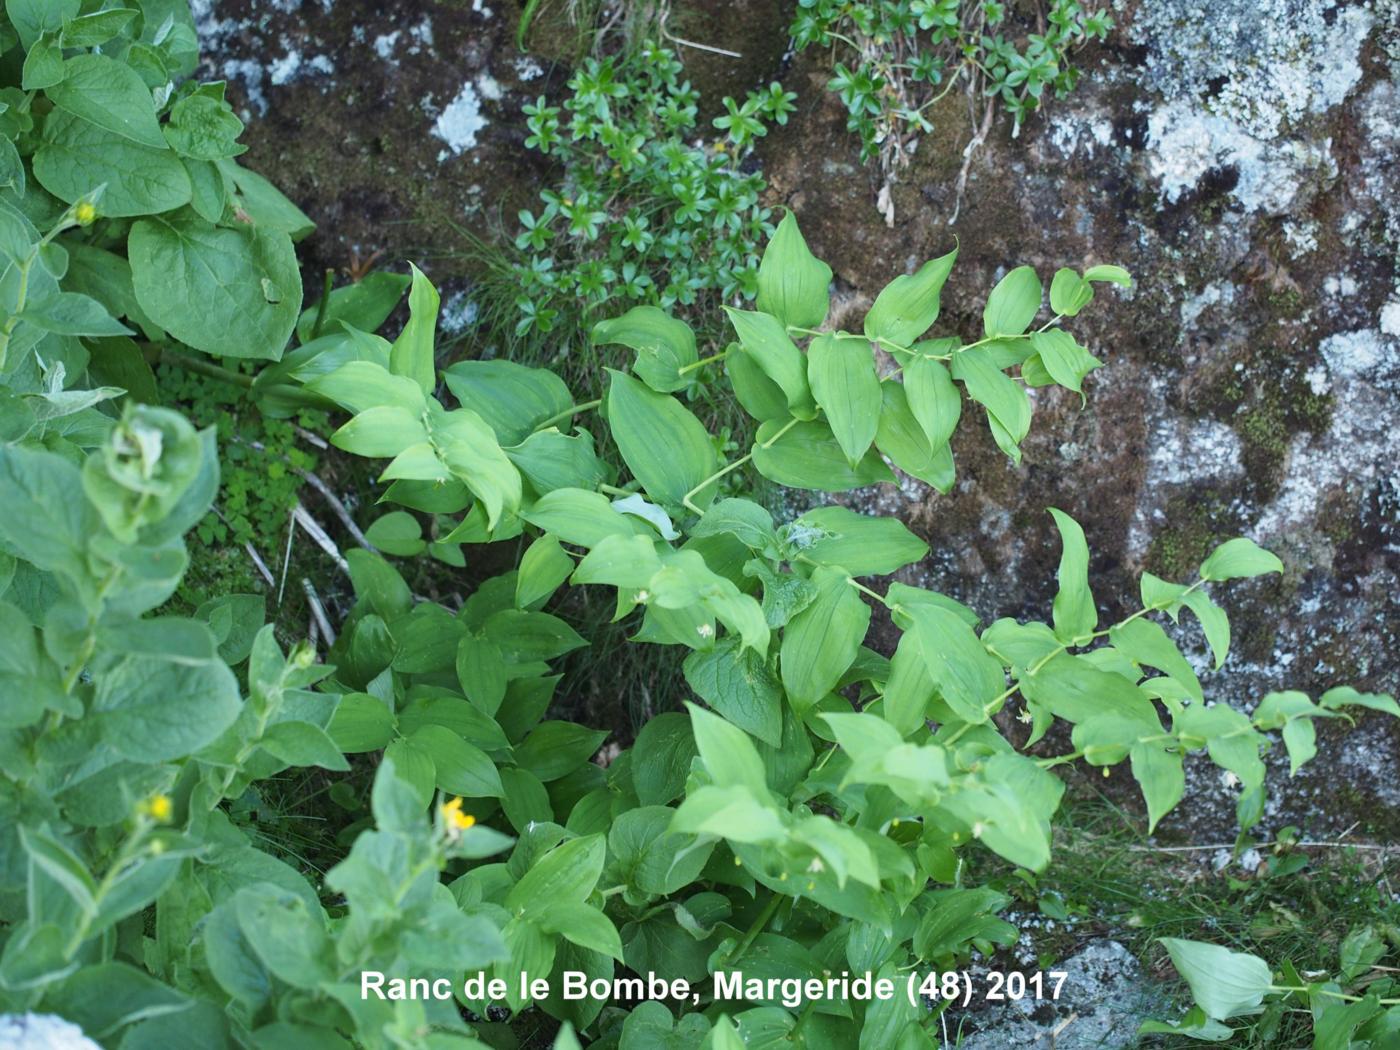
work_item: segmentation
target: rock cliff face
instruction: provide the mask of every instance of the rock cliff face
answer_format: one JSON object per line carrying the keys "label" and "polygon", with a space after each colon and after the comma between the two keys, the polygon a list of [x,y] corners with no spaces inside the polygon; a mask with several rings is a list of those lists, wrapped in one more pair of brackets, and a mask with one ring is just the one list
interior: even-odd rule
{"label": "rock cliff face", "polygon": [[[1139,570],[1186,578],[1217,540],[1243,532],[1281,554],[1286,576],[1221,590],[1235,626],[1234,655],[1225,672],[1207,677],[1208,694],[1248,709],[1271,687],[1319,691],[1339,682],[1394,692],[1400,667],[1400,469],[1394,432],[1400,412],[1400,2],[1350,4],[1318,0],[1119,0],[1111,40],[1079,56],[1087,71],[1074,95],[1029,121],[1014,140],[1002,123],[972,156],[961,201],[956,188],[973,123],[965,100],[950,94],[892,191],[893,226],[875,208],[876,176],[861,168],[839,104],[825,90],[827,56],[811,51],[792,58],[772,4],[737,0],[719,14],[706,4],[676,2],[670,25],[677,35],[745,53],[741,61],[682,49],[693,76],[712,101],[774,78],[799,93],[799,112],[760,149],[773,203],[794,207],[814,250],[833,265],[849,326],[886,280],[961,242],[940,325],[974,334],[984,294],[1007,268],[1030,262],[1047,278],[1056,267],[1116,261],[1139,279],[1133,292],[1105,291],[1073,327],[1106,363],[1089,381],[1087,405],[1065,391],[1040,391],[1023,465],[1013,468],[979,426],[966,426],[955,443],[960,485],[945,498],[916,483],[858,496],[866,507],[902,516],[934,549],[910,579],[963,598],[985,615],[1048,616],[1058,550],[1046,506],[1074,513],[1089,535],[1101,612],[1114,619],[1131,606]],[[533,56],[515,50],[516,4],[502,0],[375,5],[345,0],[197,0],[208,73],[229,77],[232,95],[253,116],[251,161],[275,176],[321,226],[307,246],[309,271],[371,256],[418,258],[448,288],[446,327],[471,338],[474,306],[455,225],[486,233],[534,195],[541,169],[523,147],[522,101],[560,92],[568,71],[552,61],[568,33],[540,34]],[[1323,733],[1323,756],[1292,782],[1278,760],[1268,824],[1302,823],[1312,832],[1395,830],[1400,805],[1400,732],[1388,719]],[[1193,837],[1229,832],[1232,789],[1214,781],[1197,785],[1212,805],[1191,805],[1176,819]],[[1185,634],[1202,656],[1205,644],[1188,624]]]}

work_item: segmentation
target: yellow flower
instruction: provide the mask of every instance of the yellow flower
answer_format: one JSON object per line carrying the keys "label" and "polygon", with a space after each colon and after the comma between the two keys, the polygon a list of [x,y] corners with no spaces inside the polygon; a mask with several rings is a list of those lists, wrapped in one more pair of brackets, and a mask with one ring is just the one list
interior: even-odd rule
{"label": "yellow flower", "polygon": [[86,201],[82,201],[75,206],[73,214],[76,221],[82,226],[88,226],[97,218],[97,210],[93,204]]}
{"label": "yellow flower", "polygon": [[443,820],[450,832],[455,833],[469,829],[475,825],[477,819],[473,816],[462,812],[463,800],[458,796],[439,806]]}
{"label": "yellow flower", "polygon": [[138,809],[141,813],[160,823],[167,823],[173,815],[173,806],[169,797],[163,794],[156,794],[145,800]]}

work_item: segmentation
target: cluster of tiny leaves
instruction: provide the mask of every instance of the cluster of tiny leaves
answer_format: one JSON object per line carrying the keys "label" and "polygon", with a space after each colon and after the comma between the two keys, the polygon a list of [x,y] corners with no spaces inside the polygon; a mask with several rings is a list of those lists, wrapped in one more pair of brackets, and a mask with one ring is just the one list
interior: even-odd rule
{"label": "cluster of tiny leaves", "polygon": [[927,112],[960,77],[967,76],[986,96],[998,99],[1017,126],[1050,97],[1062,98],[1073,89],[1080,75],[1069,56],[1088,39],[1104,39],[1114,22],[1108,12],[1071,0],[1050,0],[1021,44],[1007,32],[1007,4],[992,0],[801,0],[790,31],[797,47],[834,47],[843,60],[837,61],[829,88],[839,96],[848,113],[848,128],[860,136],[862,160],[869,161],[932,129]]}
{"label": "cluster of tiny leaves", "polygon": [[608,303],[695,304],[698,300],[754,295],[758,246],[769,229],[769,210],[759,203],[765,180],[743,163],[755,140],[766,134],[771,122],[785,123],[794,97],[776,85],[749,94],[742,103],[725,97],[726,113],[713,121],[724,136],[696,142],[699,98],[673,52],[656,43],[619,56],[587,59],[569,81],[570,95],[559,107],[542,98],[525,107],[530,147],[560,163],[561,183],[540,193],[541,208],[520,212],[521,231],[514,244],[526,257],[514,270],[520,288],[518,333],[551,331],[564,311]]}

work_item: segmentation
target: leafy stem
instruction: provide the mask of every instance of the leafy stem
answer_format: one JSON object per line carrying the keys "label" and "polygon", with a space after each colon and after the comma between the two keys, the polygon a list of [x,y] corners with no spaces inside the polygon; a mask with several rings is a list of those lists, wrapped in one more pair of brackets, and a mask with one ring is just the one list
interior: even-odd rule
{"label": "leafy stem", "polygon": [[692,498],[711,484],[747,463],[752,459],[755,451],[761,448],[766,450],[774,444],[794,426],[800,421],[793,417],[769,438],[760,443],[756,443],[748,453],[712,474],[686,493],[681,502],[688,509],[697,514],[703,513],[701,509],[694,503]]}

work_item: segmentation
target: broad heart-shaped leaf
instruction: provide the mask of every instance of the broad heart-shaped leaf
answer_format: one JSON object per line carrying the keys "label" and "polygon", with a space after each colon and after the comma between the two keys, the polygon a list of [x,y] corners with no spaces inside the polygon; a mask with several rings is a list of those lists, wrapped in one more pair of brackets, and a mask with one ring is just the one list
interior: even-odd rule
{"label": "broad heart-shaped leaf", "polygon": [[104,186],[99,203],[102,216],[118,217],[154,214],[180,207],[191,200],[192,184],[184,164],[168,147],[156,149],[138,143],[60,110],[50,114],[44,124],[44,139],[33,158],[34,175],[41,185],[56,197],[70,204]]}
{"label": "broad heart-shaped leaf", "polygon": [[638,352],[633,368],[634,373],[648,386],[661,393],[671,393],[685,388],[693,382],[693,375],[681,371],[697,361],[696,342],[694,334],[688,326],[655,306],[641,305],[633,308],[621,317],[598,322],[592,330],[591,340],[594,345],[620,344]]}
{"label": "broad heart-shaped leaf", "polygon": [[112,318],[105,307],[94,298],[75,292],[59,292],[42,300],[29,302],[18,316],[24,321],[42,330],[68,336],[101,337],[133,334],[130,330]]}
{"label": "broad heart-shaped leaf", "polygon": [[1251,577],[1271,572],[1283,573],[1283,565],[1278,557],[1243,536],[1225,542],[1216,548],[1201,566],[1199,572],[1203,579],[1217,581]]}
{"label": "broad heart-shaped leaf", "polygon": [[780,666],[782,681],[794,709],[800,714],[815,706],[833,689],[856,658],[869,626],[871,611],[849,582],[846,571],[820,566],[811,576],[817,592],[813,601],[793,617],[784,631],[780,651]]}
{"label": "broad heart-shaped leaf", "polygon": [[832,275],[831,268],[811,253],[799,229],[795,216],[790,210],[779,223],[765,250],[759,267],[756,305],[759,311],[775,316],[783,325],[811,329],[818,328],[825,320],[829,307],[829,291]]}
{"label": "broad heart-shaped leaf", "polygon": [[1049,375],[1061,386],[1082,394],[1082,380],[1091,371],[1101,366],[1100,362],[1074,340],[1070,334],[1061,329],[1054,328],[1031,335],[1031,344]]}
{"label": "broad heart-shaped leaf", "polygon": [[410,264],[412,276],[409,297],[410,319],[391,345],[389,370],[396,375],[408,377],[418,384],[425,395],[431,393],[435,386],[435,336],[440,297],[434,286],[416,266]]}
{"label": "broad heart-shaped leaf", "polygon": [[[685,677],[692,690],[714,709],[735,725],[774,747],[780,746],[782,733],[782,689],[779,680],[770,668],[764,655],[740,646],[734,638],[725,638],[709,651],[693,651],[684,662]],[[633,760],[635,766],[638,754],[634,751]]]}
{"label": "broad heart-shaped leaf", "polygon": [[829,506],[809,511],[797,519],[787,530],[788,543],[815,563],[840,567],[853,576],[886,575],[923,558],[928,552],[928,545],[912,533],[897,519],[861,514],[842,506]]}
{"label": "broad heart-shaped leaf", "polygon": [[49,99],[59,108],[130,140],[155,149],[165,149],[167,144],[158,124],[151,92],[131,66],[101,54],[82,54],[66,61],[64,80],[46,89]]}
{"label": "broad heart-shaped leaf", "polygon": [[[716,455],[708,433],[698,419],[674,397],[657,393],[626,374],[609,369],[610,382],[607,402],[608,422],[623,459],[652,500],[673,506],[681,504],[686,495],[707,479],[716,468]],[[714,499],[716,488],[711,485],[695,494],[696,503],[702,507]]]}
{"label": "broad heart-shaped leaf", "polygon": [[952,711],[963,721],[976,724],[986,722],[995,711],[1005,684],[1001,663],[988,652],[973,630],[957,614],[932,603],[903,607],[911,622],[911,628],[929,676]]}
{"label": "broad heart-shaped leaf", "polygon": [[137,302],[151,319],[185,344],[214,355],[278,360],[281,356],[300,313],[302,290],[300,272],[291,241],[286,235],[255,227],[243,229],[217,228],[188,211],[166,218],[143,219],[133,224],[127,244]]}
{"label": "broad heart-shaped leaf", "polygon": [[808,352],[808,376],[811,390],[848,462],[854,469],[873,443],[877,429],[882,396],[871,345],[865,338],[824,334],[812,340]]}
{"label": "broad heart-shaped leaf", "polygon": [[1053,517],[1062,540],[1062,552],[1057,574],[1058,589],[1053,605],[1053,619],[1056,635],[1062,642],[1071,643],[1091,635],[1097,625],[1098,617],[1088,580],[1088,549],[1083,530],[1073,518],[1058,509],[1050,508],[1049,512]]}
{"label": "broad heart-shaped leaf", "polygon": [[880,292],[864,320],[864,333],[873,342],[883,340],[906,348],[930,328],[939,315],[941,291],[959,254],[956,247],[952,252],[927,262],[915,274],[898,276]]}
{"label": "broad heart-shaped leaf", "polygon": [[903,389],[910,411],[918,422],[928,440],[931,449],[936,450],[947,444],[955,430],[961,414],[961,395],[943,363],[916,352],[903,366]]}
{"label": "broad heart-shaped leaf", "polygon": [[451,474],[463,482],[485,507],[488,527],[494,529],[502,514],[519,510],[522,496],[521,474],[498,445],[493,430],[473,411],[464,407],[444,413],[433,401],[429,407],[429,430],[439,458]]}
{"label": "broad heart-shaped leaf", "polygon": [[1010,271],[995,287],[989,297],[984,310],[984,331],[987,336],[1018,335],[1025,332],[1040,310],[1043,288],[1033,267],[1021,266]]}
{"label": "broad heart-shaped leaf", "polygon": [[753,462],[758,471],[770,480],[789,487],[834,492],[894,480],[894,475],[877,453],[871,450],[853,469],[829,427],[823,421],[798,422],[784,430],[788,423],[771,419],[760,426],[755,438]]}
{"label": "broad heart-shaped leaf", "polygon": [[1031,409],[1025,390],[1005,375],[983,348],[958,352],[953,359],[953,376],[965,384],[968,395],[987,409],[990,428],[999,447],[1018,465],[1021,457],[1020,443],[1030,429]]}
{"label": "broad heart-shaped leaf", "polygon": [[241,706],[238,682],[223,662],[187,663],[147,656],[128,656],[99,678],[92,711],[102,730],[102,739],[122,755],[136,762],[155,763],[185,757],[215,740],[238,716]]}
{"label": "broad heart-shaped leaf", "polygon": [[1211,1019],[1222,1021],[1254,1010],[1272,989],[1272,972],[1264,960],[1250,954],[1235,952],[1218,945],[1174,938],[1159,938],[1172,960],[1174,966],[1190,987],[1193,999]]}
{"label": "broad heart-shaped leaf", "polygon": [[808,364],[778,319],[766,313],[746,311],[726,307],[725,311],[735,329],[743,354],[747,354],[763,373],[781,389],[787,402],[789,413],[799,419],[813,419],[816,411],[808,381]]}
{"label": "broad heart-shaped leaf", "polygon": [[[515,447],[525,441],[538,426],[568,410],[572,404],[570,392],[562,380],[548,369],[527,367],[511,361],[497,359],[461,361],[449,366],[443,374],[447,387],[464,407],[471,408],[491,426],[503,447]],[[568,421],[559,419],[561,427]]]}
{"label": "broad heart-shaped leaf", "polygon": [[930,445],[926,435],[907,404],[905,385],[889,380],[881,382],[883,400],[876,440],[877,448],[902,471],[932,486],[943,494],[950,491],[956,479],[955,467],[950,447],[946,442],[936,448]]}

